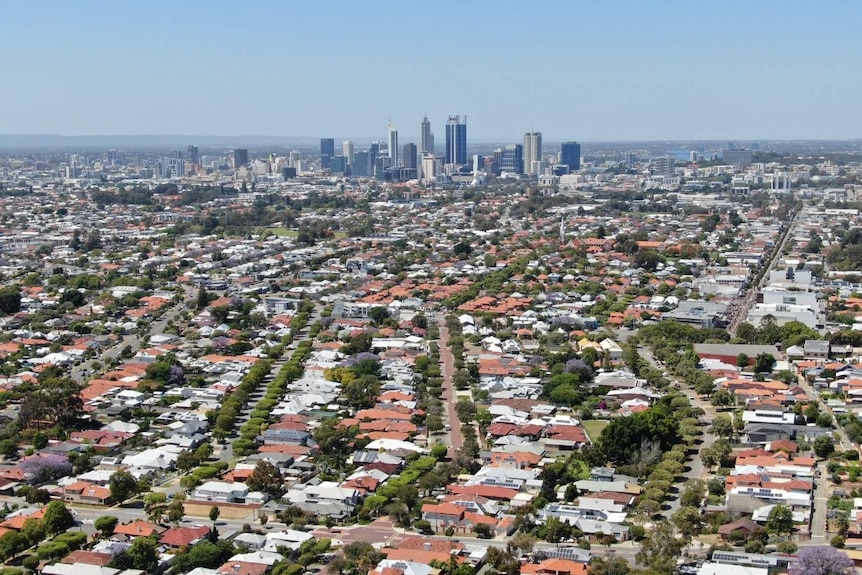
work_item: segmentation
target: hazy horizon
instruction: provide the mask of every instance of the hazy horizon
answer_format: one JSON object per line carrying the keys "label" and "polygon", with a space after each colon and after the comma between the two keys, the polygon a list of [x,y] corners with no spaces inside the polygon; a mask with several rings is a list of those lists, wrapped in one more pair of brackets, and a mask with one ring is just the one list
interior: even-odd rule
{"label": "hazy horizon", "polygon": [[862,75],[851,72],[862,55],[862,43],[852,41],[862,14],[862,3],[840,0],[818,5],[796,0],[752,3],[735,0],[711,3],[616,1],[608,3],[499,1],[492,4],[443,0],[433,4],[335,0],[325,3],[285,3],[274,0],[189,2],[105,3],[98,0],[38,0],[7,5],[0,45],[14,56],[3,63],[9,88],[0,95],[0,132],[8,134],[224,134],[229,138],[252,134],[332,134],[366,134],[355,138],[385,139],[388,118],[405,134],[417,133],[425,113],[439,142],[448,115],[468,116],[468,138],[475,141],[517,141],[529,130],[542,131],[547,141],[844,140],[862,137],[862,116],[855,96],[862,91]]}

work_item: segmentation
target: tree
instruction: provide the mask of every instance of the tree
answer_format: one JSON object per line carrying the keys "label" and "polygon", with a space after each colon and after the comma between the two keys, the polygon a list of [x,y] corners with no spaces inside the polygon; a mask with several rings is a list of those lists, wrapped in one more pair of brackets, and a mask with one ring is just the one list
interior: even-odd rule
{"label": "tree", "polygon": [[571,525],[567,522],[562,521],[558,518],[554,516],[550,516],[546,521],[543,531],[543,535],[545,540],[551,543],[558,543],[564,539],[568,538],[571,534]]}
{"label": "tree", "polygon": [[468,423],[472,421],[476,414],[477,410],[475,404],[470,399],[462,397],[456,402],[455,409],[461,423]]}
{"label": "tree", "polygon": [[821,546],[805,547],[798,552],[796,562],[790,566],[790,575],[850,575],[855,572],[854,563],[845,553],[831,547]]}
{"label": "tree", "polygon": [[212,506],[209,511],[209,519],[214,523],[215,523],[220,515],[220,509],[216,506]]}
{"label": "tree", "polygon": [[619,557],[603,558],[605,557],[593,557],[589,565],[589,571],[590,575],[629,575],[631,572],[631,567],[626,559]]}
{"label": "tree", "polygon": [[0,312],[10,315],[19,312],[21,308],[21,291],[19,285],[11,285],[0,288]]}
{"label": "tree", "polygon": [[55,501],[48,504],[45,508],[45,512],[43,518],[46,527],[49,533],[55,534],[62,533],[75,524],[75,520],[71,513],[62,502]]}
{"label": "tree", "polygon": [[686,487],[680,498],[680,502],[681,506],[686,507],[699,508],[706,492],[706,486],[702,480],[698,479],[694,479],[687,482]]}
{"label": "tree", "polygon": [[94,526],[99,532],[100,536],[107,537],[113,534],[115,528],[118,523],[118,518],[114,516],[101,516],[94,521]]}
{"label": "tree", "polygon": [[283,484],[283,479],[278,469],[270,462],[266,460],[260,460],[248,478],[246,484],[250,490],[264,492],[274,499],[278,498],[284,493]]}
{"label": "tree", "polygon": [[185,514],[184,504],[182,500],[178,499],[174,499],[168,506],[167,511],[167,517],[168,521],[174,524],[179,524],[182,520]]}
{"label": "tree", "polygon": [[342,547],[341,552],[332,559],[327,567],[328,573],[335,575],[364,575],[380,562],[384,557],[382,553],[378,551],[370,544],[365,542],[357,541],[348,544]]}
{"label": "tree", "polygon": [[793,528],[793,518],[792,511],[787,506],[781,505],[776,505],[769,512],[766,525],[768,531],[780,535],[785,533],[790,534]]}
{"label": "tree", "polygon": [[723,413],[715,416],[711,427],[710,428],[710,432],[720,437],[729,438],[733,436],[734,432],[734,428],[732,418],[729,414]]}
{"label": "tree", "polygon": [[206,289],[200,288],[197,295],[196,304],[196,308],[199,312],[203,310],[208,306],[210,302],[210,296]]}
{"label": "tree", "polygon": [[771,373],[775,364],[775,359],[771,353],[761,353],[756,356],[754,364],[754,369],[755,373]]}
{"label": "tree", "polygon": [[750,359],[748,355],[744,353],[740,353],[737,357],[736,361],[737,367],[744,368],[742,369],[748,368],[750,363]]}
{"label": "tree", "polygon": [[820,458],[827,458],[834,452],[834,442],[832,436],[827,434],[828,435],[822,435],[816,438],[813,444],[814,453]]}
{"label": "tree", "polygon": [[0,441],[0,452],[6,460],[17,458],[18,454],[18,446],[15,440],[8,439]]}
{"label": "tree", "polygon": [[492,537],[493,531],[490,525],[484,523],[480,523],[474,526],[473,530],[477,537],[486,539]]}
{"label": "tree", "polygon": [[166,494],[161,492],[149,492],[144,497],[144,510],[148,517],[149,521],[160,524],[167,510],[166,508],[167,498]]}
{"label": "tree", "polygon": [[381,325],[384,321],[390,317],[390,315],[387,308],[383,306],[373,306],[368,311],[368,316],[372,321],[376,325]]}
{"label": "tree", "polygon": [[144,570],[148,572],[153,573],[157,571],[159,563],[158,542],[155,537],[139,537],[134,540],[129,548],[125,551],[114,557],[109,566],[117,569],[127,569]]}
{"label": "tree", "polygon": [[112,474],[108,484],[112,498],[116,503],[121,504],[131,497],[138,494],[138,481],[127,471],[120,470]]}
{"label": "tree", "polygon": [[685,541],[690,541],[693,536],[700,532],[701,526],[701,516],[698,508],[684,506],[674,513],[671,519],[674,525],[682,536]]}
{"label": "tree", "polygon": [[636,560],[638,564],[646,566],[653,571],[662,575],[672,575],[676,567],[676,561],[682,550],[683,544],[676,538],[673,525],[666,520],[658,521],[641,544],[641,548],[636,555]]}
{"label": "tree", "polygon": [[64,428],[72,428],[77,424],[83,412],[83,400],[81,396],[82,386],[70,378],[49,376],[44,379],[40,377],[39,386],[25,395],[22,401],[18,419],[20,425],[25,428],[41,425],[45,421],[59,425]]}
{"label": "tree", "polygon": [[51,502],[51,497],[50,492],[45,489],[31,489],[27,491],[25,497],[25,501],[29,504],[38,504],[45,505]]}
{"label": "tree", "polygon": [[47,533],[47,527],[44,521],[30,517],[26,519],[20,532],[27,538],[31,545],[38,543],[46,539]]}

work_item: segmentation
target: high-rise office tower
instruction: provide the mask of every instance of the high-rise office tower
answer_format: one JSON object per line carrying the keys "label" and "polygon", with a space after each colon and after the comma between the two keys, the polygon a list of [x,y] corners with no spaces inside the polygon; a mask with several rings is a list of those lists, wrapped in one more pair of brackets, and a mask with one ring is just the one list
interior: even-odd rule
{"label": "high-rise office tower", "polygon": [[248,149],[233,149],[233,167],[236,169],[248,165]]}
{"label": "high-rise office tower", "polygon": [[420,139],[419,152],[423,154],[426,153],[434,153],[434,136],[431,130],[431,125],[426,115],[421,124]]}
{"label": "high-rise office tower", "polygon": [[347,158],[344,156],[337,155],[330,158],[330,169],[333,174],[338,174],[340,175],[345,173],[347,169]]}
{"label": "high-rise office tower", "polygon": [[460,116],[449,116],[446,126],[446,147],[445,164],[463,165],[467,163],[467,152],[466,148],[467,140],[467,130],[466,117],[465,115],[462,123]]}
{"label": "high-rise office tower", "polygon": [[380,142],[372,142],[369,148],[369,167],[368,176],[375,176],[376,174],[377,159],[380,154]]}
{"label": "high-rise office tower", "polygon": [[354,164],[354,146],[353,142],[349,140],[345,140],[343,143],[343,155],[346,157],[349,164]]}
{"label": "high-rise office tower", "polygon": [[542,158],[542,136],[541,132],[527,132],[524,137],[523,151],[524,169],[524,173],[528,175],[538,175],[537,167],[537,163],[541,162]]}
{"label": "high-rise office tower", "polygon": [[580,161],[581,153],[580,144],[573,141],[563,142],[561,146],[561,151],[559,164],[564,164],[568,166],[571,173],[580,169]]}
{"label": "high-rise office tower", "polygon": [[675,159],[671,156],[663,156],[651,160],[651,172],[653,175],[670,176],[674,176],[675,164]]}
{"label": "high-rise office tower", "polygon": [[196,165],[200,165],[199,162],[199,151],[198,146],[194,145],[189,145],[187,148],[187,161],[192,164]]}
{"label": "high-rise office tower", "polygon": [[295,168],[299,169],[299,165],[301,156],[299,151],[290,151],[288,158],[288,163],[289,167]]}
{"label": "high-rise office tower", "polygon": [[417,146],[412,143],[408,143],[403,146],[402,163],[404,168],[417,169],[418,163],[418,155]]}
{"label": "high-rise office tower", "polygon": [[503,150],[500,167],[501,172],[504,172],[518,174],[523,174],[524,169],[523,146],[519,144],[506,145]]}
{"label": "high-rise office tower", "polygon": [[321,138],[320,143],[320,161],[322,169],[329,169],[330,159],[335,155],[335,146],[333,138]]}
{"label": "high-rise office tower", "polygon": [[369,152],[360,151],[354,153],[354,160],[350,164],[350,172],[353,177],[365,177],[370,175],[369,168],[370,167]]}
{"label": "high-rise office tower", "polygon": [[388,124],[388,156],[390,159],[390,167],[396,167],[400,165],[399,151],[398,146],[398,132],[394,125],[390,121]]}

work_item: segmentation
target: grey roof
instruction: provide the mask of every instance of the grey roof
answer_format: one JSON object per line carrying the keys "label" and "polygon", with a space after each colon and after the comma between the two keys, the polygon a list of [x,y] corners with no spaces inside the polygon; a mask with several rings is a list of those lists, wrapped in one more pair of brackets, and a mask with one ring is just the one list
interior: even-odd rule
{"label": "grey roof", "polygon": [[772,345],[729,344],[717,344],[697,343],[693,345],[695,353],[701,354],[731,356],[737,356],[743,353],[752,358],[763,353],[767,353],[773,356],[776,360],[781,359],[781,355],[776,346]]}

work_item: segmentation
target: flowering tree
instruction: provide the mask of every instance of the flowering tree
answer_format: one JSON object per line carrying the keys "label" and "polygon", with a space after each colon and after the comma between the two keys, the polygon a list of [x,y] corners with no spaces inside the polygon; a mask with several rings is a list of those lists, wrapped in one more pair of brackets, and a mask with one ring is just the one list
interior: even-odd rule
{"label": "flowering tree", "polygon": [[73,466],[65,456],[47,454],[49,455],[39,455],[27,458],[21,462],[20,466],[26,477],[30,483],[36,484],[66,476],[72,473]]}
{"label": "flowering tree", "polygon": [[825,546],[805,547],[798,554],[798,561],[790,567],[790,575],[849,575],[854,572],[854,563],[846,554],[834,548]]}

